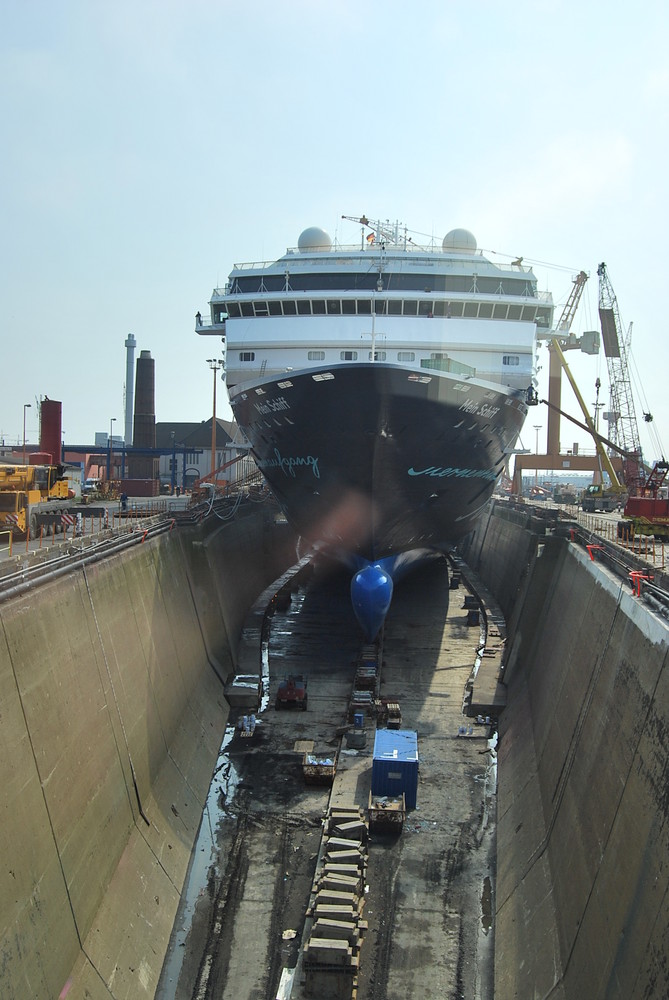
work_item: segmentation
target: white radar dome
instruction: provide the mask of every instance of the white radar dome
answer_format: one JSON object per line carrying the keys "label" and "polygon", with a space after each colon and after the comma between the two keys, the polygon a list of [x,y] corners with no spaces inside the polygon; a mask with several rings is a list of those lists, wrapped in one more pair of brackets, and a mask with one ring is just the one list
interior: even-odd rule
{"label": "white radar dome", "polygon": [[467,254],[474,254],[477,249],[477,241],[473,234],[467,230],[462,228],[458,228],[450,231],[443,239],[442,248],[444,252],[453,252]]}
{"label": "white radar dome", "polygon": [[298,248],[300,252],[307,252],[330,251],[332,247],[332,240],[328,233],[318,227],[309,227],[302,232],[298,241]]}

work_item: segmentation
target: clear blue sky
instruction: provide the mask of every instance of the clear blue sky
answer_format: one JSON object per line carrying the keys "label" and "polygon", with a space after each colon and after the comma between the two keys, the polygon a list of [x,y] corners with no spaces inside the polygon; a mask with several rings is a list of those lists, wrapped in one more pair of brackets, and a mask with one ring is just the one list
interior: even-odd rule
{"label": "clear blue sky", "polygon": [[[1,222],[0,315],[2,350],[1,437],[20,441],[25,402],[29,441],[38,436],[36,397],[61,399],[66,443],[90,441],[116,417],[115,434],[123,431],[124,340],[130,332],[155,359],[157,420],[205,420],[210,416],[212,377],[205,360],[219,343],[195,335],[194,317],[236,261],[273,259],[295,244],[302,229],[315,224],[342,238],[341,214],[398,219],[412,230],[441,236],[458,225],[473,231],[481,248],[534,261],[541,288],[550,288],[560,311],[578,269],[591,274],[573,332],[597,328],[597,264],[605,260],[626,327],[631,321],[635,397],[647,458],[658,457],[640,414],[650,408],[660,440],[669,442],[668,346],[665,314],[669,95],[669,6],[663,1],[643,3],[518,0],[514,3],[376,0],[215,2],[211,0],[1,0],[0,9]],[[606,380],[606,362],[573,354],[568,358],[587,403],[594,402],[594,379]],[[535,450],[534,424],[547,425],[544,407],[527,421],[523,444]],[[562,441],[590,443],[584,433],[563,425]],[[568,388],[563,395],[565,408],[579,416]]]}

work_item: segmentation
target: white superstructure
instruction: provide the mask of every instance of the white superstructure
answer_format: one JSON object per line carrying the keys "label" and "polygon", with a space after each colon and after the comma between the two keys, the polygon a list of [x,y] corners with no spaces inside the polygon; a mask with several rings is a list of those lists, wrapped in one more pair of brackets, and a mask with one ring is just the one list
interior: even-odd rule
{"label": "white superstructure", "polygon": [[334,245],[326,232],[313,226],[302,233],[297,246],[273,262],[235,264],[225,288],[214,289],[210,304],[210,321],[198,324],[198,333],[219,333],[225,337],[227,382],[230,387],[266,376],[313,367],[377,360],[423,371],[427,369],[448,370],[498,385],[524,390],[533,384],[536,330],[550,328],[553,308],[549,293],[538,294],[535,274],[519,260],[505,266],[496,265],[478,251],[475,238],[466,229],[451,230],[440,245],[427,247],[411,240],[405,230],[362,219],[363,235],[358,247]]}

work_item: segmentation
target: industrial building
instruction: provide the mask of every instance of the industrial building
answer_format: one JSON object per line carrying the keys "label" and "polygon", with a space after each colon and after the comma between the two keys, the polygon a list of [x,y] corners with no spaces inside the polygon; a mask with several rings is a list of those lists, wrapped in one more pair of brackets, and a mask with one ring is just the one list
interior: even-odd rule
{"label": "industrial building", "polygon": [[1,446],[0,461],[21,464],[65,464],[71,469],[68,478],[75,493],[87,478],[116,483],[120,489],[132,495],[151,495],[189,491],[200,479],[207,478],[221,488],[232,485],[256,469],[248,455],[248,446],[234,422],[211,416],[206,420],[189,422],[157,422],[155,414],[155,361],[148,350],[141,350],[135,364],[135,338],[131,333],[125,341],[126,353],[124,435],[113,434],[115,419],[110,420],[109,431],[95,433],[93,442],[69,443],[65,446],[62,433],[62,403],[44,396],[40,401],[40,430],[38,443],[26,443],[24,434],[23,446]]}

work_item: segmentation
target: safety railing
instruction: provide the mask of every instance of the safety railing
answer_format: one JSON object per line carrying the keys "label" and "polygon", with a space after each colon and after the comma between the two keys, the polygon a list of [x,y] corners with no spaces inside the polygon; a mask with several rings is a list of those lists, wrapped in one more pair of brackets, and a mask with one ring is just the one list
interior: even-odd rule
{"label": "safety railing", "polygon": [[664,539],[643,535],[634,535],[627,533],[622,537],[618,537],[618,519],[614,520],[582,513],[578,514],[578,521],[586,530],[603,538],[608,542],[616,545],[658,568],[664,569],[666,565],[667,550],[669,547]]}

